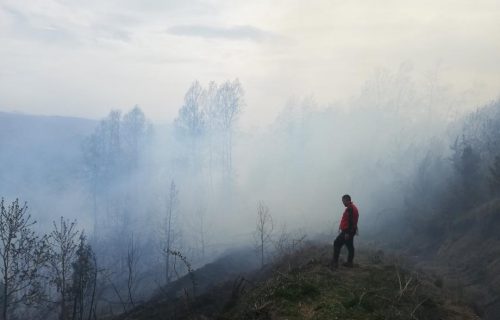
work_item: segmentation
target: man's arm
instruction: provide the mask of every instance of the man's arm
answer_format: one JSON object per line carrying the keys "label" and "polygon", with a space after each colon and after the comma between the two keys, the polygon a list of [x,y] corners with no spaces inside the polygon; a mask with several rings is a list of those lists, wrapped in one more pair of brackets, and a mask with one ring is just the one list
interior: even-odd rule
{"label": "man's arm", "polygon": [[350,237],[354,235],[355,232],[354,227],[353,215],[353,211],[352,207],[348,207],[346,211],[347,211],[348,217],[348,228],[346,233],[345,231],[345,237],[344,235],[345,240],[349,240]]}
{"label": "man's arm", "polygon": [[348,227],[348,231],[350,234],[354,234],[355,233],[354,220],[353,215],[354,217],[353,209],[354,208],[350,207],[347,209],[348,215],[348,221],[349,225]]}

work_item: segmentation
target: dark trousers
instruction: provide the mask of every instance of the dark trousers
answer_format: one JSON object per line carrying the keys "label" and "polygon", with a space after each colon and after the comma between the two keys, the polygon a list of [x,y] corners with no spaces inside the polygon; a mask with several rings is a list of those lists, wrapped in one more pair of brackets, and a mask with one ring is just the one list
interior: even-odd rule
{"label": "dark trousers", "polygon": [[352,263],[353,261],[355,251],[353,243],[354,235],[349,235],[349,239],[347,241],[345,238],[346,232],[341,232],[337,237],[334,242],[333,262],[338,263],[340,252],[343,245],[347,246],[348,252],[348,263]]}

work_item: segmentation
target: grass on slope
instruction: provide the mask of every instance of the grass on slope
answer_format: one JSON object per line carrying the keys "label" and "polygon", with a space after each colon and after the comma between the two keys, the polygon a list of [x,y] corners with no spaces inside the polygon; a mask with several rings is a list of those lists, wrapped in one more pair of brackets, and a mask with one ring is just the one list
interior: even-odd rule
{"label": "grass on slope", "polygon": [[[233,319],[244,320],[285,319],[289,320],[302,319],[350,319],[354,320],[385,319],[466,320],[478,318],[470,309],[443,286],[446,281],[413,270],[411,266],[405,265],[400,258],[387,257],[369,250],[358,250],[355,268],[340,268],[332,272],[328,265],[331,258],[331,246],[321,245],[306,245],[291,254],[282,256],[278,261],[254,272],[244,273],[235,280],[223,281],[214,285],[195,297],[191,295],[181,295],[174,299],[162,299],[149,302],[118,318],[124,320],[180,319],[199,320],[215,319],[224,320]],[[218,269],[222,275],[228,270]],[[203,268],[195,272],[202,273]]]}
{"label": "grass on slope", "polygon": [[439,285],[439,281],[427,277],[421,274],[404,270],[395,263],[384,263],[376,259],[366,259],[354,268],[343,268],[333,271],[328,268],[329,248],[309,247],[298,253],[288,261],[269,271],[268,279],[260,282],[242,296],[239,302],[234,307],[222,314],[221,319],[382,319],[479,319],[466,307],[457,305],[446,299],[446,293]]}

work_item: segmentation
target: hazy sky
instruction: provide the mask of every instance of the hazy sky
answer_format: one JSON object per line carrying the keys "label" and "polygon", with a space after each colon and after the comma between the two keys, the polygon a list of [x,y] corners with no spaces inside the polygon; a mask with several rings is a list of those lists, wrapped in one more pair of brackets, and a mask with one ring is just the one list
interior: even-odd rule
{"label": "hazy sky", "polygon": [[479,101],[496,98],[500,95],[500,1],[435,1],[389,1],[336,1],[332,0],[294,1],[249,0],[244,1],[126,0],[91,0],[81,1],[47,0],[42,1],[0,0],[0,110],[42,114],[81,116],[100,119],[112,108],[129,109],[138,103],[150,118],[165,122],[175,117],[189,83],[196,79],[205,84],[210,80],[221,81],[238,77],[245,88],[247,105],[242,121],[245,125],[271,122],[290,97],[313,95],[319,104],[345,101],[358,92],[365,81],[379,68],[397,68],[402,63],[410,63],[417,74],[424,75],[439,70],[441,82],[459,92],[474,87]]}

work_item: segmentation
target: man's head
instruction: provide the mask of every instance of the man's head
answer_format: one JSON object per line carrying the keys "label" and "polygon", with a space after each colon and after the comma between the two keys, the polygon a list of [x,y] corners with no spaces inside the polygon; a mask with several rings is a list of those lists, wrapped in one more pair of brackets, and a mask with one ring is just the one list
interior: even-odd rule
{"label": "man's head", "polygon": [[350,195],[346,194],[342,196],[342,201],[345,207],[346,205],[346,207],[351,203],[351,199]]}

